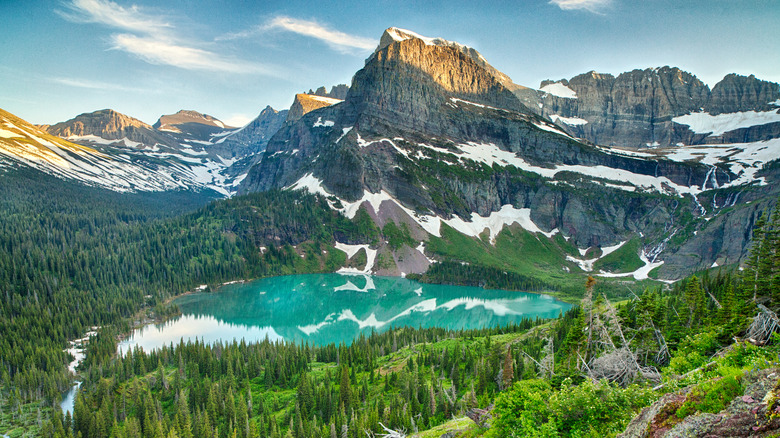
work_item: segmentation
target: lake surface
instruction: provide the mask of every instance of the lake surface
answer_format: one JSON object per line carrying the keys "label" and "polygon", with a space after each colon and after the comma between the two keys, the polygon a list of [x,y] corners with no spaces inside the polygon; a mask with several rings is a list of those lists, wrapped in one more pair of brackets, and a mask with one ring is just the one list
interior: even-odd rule
{"label": "lake surface", "polygon": [[403,326],[441,327],[451,329],[467,329],[501,326],[528,318],[554,318],[572,306],[546,295],[458,286],[423,284],[403,278],[360,275],[320,274],[273,277],[246,283],[223,286],[217,293],[199,293],[182,296],[174,301],[182,311],[182,315],[163,324],[151,325],[137,330],[118,346],[123,353],[137,346],[147,351],[169,344],[198,339],[208,343],[233,340],[260,341],[264,339],[303,342],[320,345],[343,342],[348,343],[359,336]]}

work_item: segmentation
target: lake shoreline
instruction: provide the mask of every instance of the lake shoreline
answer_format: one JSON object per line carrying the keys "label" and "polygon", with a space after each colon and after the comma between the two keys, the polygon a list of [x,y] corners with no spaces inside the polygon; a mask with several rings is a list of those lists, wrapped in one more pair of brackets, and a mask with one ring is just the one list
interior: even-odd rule
{"label": "lake shoreline", "polygon": [[[175,344],[183,337],[185,341],[198,339],[207,342],[238,340],[243,338],[247,342],[262,341],[266,335],[271,339],[321,344],[351,342],[361,333],[367,335],[372,330],[381,332],[394,327],[411,326],[440,327],[447,330],[464,330],[515,324],[524,318],[554,319],[573,305],[549,293],[518,291],[467,286],[424,283],[396,276],[380,276],[364,274],[325,273],[321,274],[297,274],[227,282],[209,288],[204,285],[166,300],[166,304],[191,296],[200,296],[177,303],[182,313],[188,317],[182,320],[179,315],[170,315],[165,318],[136,317],[130,331],[118,337],[118,349],[123,351],[139,346],[148,351],[150,339],[165,340],[164,345]],[[257,283],[246,289],[240,287],[226,291],[223,286]],[[165,333],[176,333],[176,340]],[[174,319],[170,325],[159,325]],[[158,326],[145,331],[153,323]],[[340,333],[341,338],[334,338],[336,332]]]}

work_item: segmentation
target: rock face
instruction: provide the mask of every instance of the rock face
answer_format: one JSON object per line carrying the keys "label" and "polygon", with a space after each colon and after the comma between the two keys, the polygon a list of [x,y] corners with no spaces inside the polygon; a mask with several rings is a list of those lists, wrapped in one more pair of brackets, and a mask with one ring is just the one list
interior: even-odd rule
{"label": "rock face", "polygon": [[169,132],[175,134],[180,134],[192,139],[200,141],[209,141],[213,135],[237,128],[227,126],[219,120],[209,115],[190,110],[181,110],[174,114],[161,116],[153,126],[156,130]]}
{"label": "rock face", "polygon": [[[499,74],[474,50],[445,40],[420,37],[410,32],[391,28],[384,33],[378,48],[355,75],[345,101],[290,117],[268,144],[263,160],[251,169],[239,187],[239,193],[282,188],[302,188],[328,196],[333,207],[350,216],[363,207],[380,227],[390,221],[407,224],[415,235],[438,235],[441,224],[475,223],[480,218],[498,218],[501,211],[529,211],[529,221],[542,232],[559,233],[579,248],[615,244],[642,235],[642,255],[655,261],[670,260],[660,268],[663,278],[678,278],[696,268],[708,267],[716,260],[732,262],[742,259],[749,239],[753,211],[730,202],[730,213],[688,228],[691,217],[698,218],[726,205],[726,195],[696,195],[704,188],[716,188],[716,181],[733,181],[741,178],[726,166],[713,166],[650,155],[626,155],[571,137],[523,103],[532,101],[527,89],[515,87],[505,75]],[[671,116],[661,123],[654,114],[697,109],[692,97],[701,100],[709,95],[703,83],[676,69],[659,71],[656,81],[645,83],[643,71],[617,78],[591,74],[565,84],[587,105],[600,105],[603,114],[620,105],[623,117],[645,120],[619,123],[620,117],[611,118],[621,136],[647,122],[661,127],[671,125]],[[636,95],[651,96],[658,87],[670,90],[647,107]],[[748,190],[738,195],[740,202],[764,199],[761,190]],[[557,99],[557,111],[578,109],[576,100]],[[690,254],[709,245],[707,251],[694,259]],[[592,93],[571,83],[591,84]],[[671,240],[685,228],[685,237]]]}
{"label": "rock face", "polygon": [[[777,111],[776,101],[780,96],[780,85],[750,77],[729,74],[711,89],[693,75],[673,66],[625,72],[616,77],[591,71],[567,80],[541,82],[537,103],[540,113],[551,118],[573,135],[606,146],[618,146],[635,148],[699,144],[712,144],[757,141],[780,137],[780,117],[773,123],[761,123],[727,131],[719,135],[707,135],[672,119],[689,114],[704,112],[712,116],[734,114],[735,118],[745,117],[735,113],[750,111],[760,112]],[[526,90],[521,96],[530,101],[534,98]]]}
{"label": "rock face", "polygon": [[314,91],[310,90],[306,94],[332,98],[342,100],[346,98],[349,88],[349,86],[345,84],[339,84],[332,87],[330,92],[327,92],[326,87],[322,86],[318,88]]}
{"label": "rock face", "polygon": [[240,157],[262,153],[271,137],[280,129],[287,117],[288,110],[284,110],[278,111],[270,106],[266,106],[255,119],[239,130],[225,137],[224,141],[218,140],[210,149],[218,149],[221,156],[226,158],[231,157]]}
{"label": "rock face", "polygon": [[293,103],[287,114],[286,120],[291,123],[297,121],[304,115],[314,110],[336,104],[341,102],[343,100],[311,94],[306,94],[300,93],[296,95]]}
{"label": "rock face", "polygon": [[76,140],[80,137],[93,136],[108,140],[120,140],[125,139],[147,145],[153,145],[158,143],[167,145],[171,144],[171,139],[157,132],[148,124],[110,109],[105,109],[89,113],[84,113],[72,119],[48,127],[44,130],[51,134],[64,138],[70,138]]}
{"label": "rock face", "polygon": [[652,405],[642,410],[638,416],[633,419],[619,438],[712,437],[763,437],[776,436],[780,429],[780,418],[776,417],[777,412],[769,412],[777,406],[767,406],[777,397],[776,390],[780,378],[778,376],[779,369],[775,368],[746,373],[741,384],[745,387],[744,392],[733,399],[723,411],[716,413],[697,413],[680,419],[674,414],[690,396],[692,390],[688,388],[664,396]]}

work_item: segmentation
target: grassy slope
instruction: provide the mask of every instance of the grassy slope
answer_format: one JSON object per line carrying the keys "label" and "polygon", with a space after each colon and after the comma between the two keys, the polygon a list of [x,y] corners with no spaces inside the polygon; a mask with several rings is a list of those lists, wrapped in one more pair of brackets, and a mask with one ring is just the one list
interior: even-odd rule
{"label": "grassy slope", "polygon": [[[425,247],[431,252],[449,260],[492,267],[538,279],[554,288],[549,293],[570,301],[581,298],[582,286],[590,273],[582,271],[576,264],[566,260],[566,255],[581,258],[576,247],[568,242],[559,234],[550,239],[540,234],[531,233],[516,225],[505,227],[496,238],[495,245],[491,245],[486,235],[476,238],[461,234],[446,225],[442,225],[442,238],[432,236]],[[638,255],[640,243],[638,239],[632,239],[613,253],[596,262],[593,273],[601,269],[612,272],[632,272],[643,265]],[[611,297],[623,297],[631,295],[624,279],[598,278],[599,284],[597,291],[606,293]],[[655,282],[647,281],[637,283],[636,290],[640,290]],[[636,283],[632,278],[627,282]]]}

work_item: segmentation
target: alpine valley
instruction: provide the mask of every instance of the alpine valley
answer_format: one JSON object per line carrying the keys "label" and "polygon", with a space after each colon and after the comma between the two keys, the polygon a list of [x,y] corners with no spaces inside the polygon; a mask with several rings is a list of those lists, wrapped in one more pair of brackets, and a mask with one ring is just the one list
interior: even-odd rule
{"label": "alpine valley", "polygon": [[[49,125],[34,125],[0,109],[0,290],[3,295],[0,323],[0,431],[15,436],[296,436],[606,436],[769,436],[778,432],[776,346],[780,322],[774,312],[780,288],[780,215],[771,216],[780,195],[780,84],[731,73],[711,88],[691,73],[667,66],[610,75],[592,71],[567,79],[543,81],[537,89],[516,84],[471,47],[390,27],[350,83],[296,94],[289,110],[265,107],[253,121],[239,128],[192,109],[162,116],[152,125],[107,108]],[[577,305],[556,320],[526,319],[513,325],[456,332],[437,328],[393,329],[338,346],[276,342],[192,343],[116,355],[118,339],[139,325],[179,316],[172,298],[189,291],[215,290],[225,283],[276,275],[334,273],[366,276],[366,290],[372,275],[439,283],[547,293]],[[67,366],[75,358],[81,387],[71,418],[53,409],[74,378]],[[92,334],[82,356],[80,345],[85,333]],[[730,344],[734,335],[754,342]],[[718,402],[705,398],[708,392],[724,397]]]}

